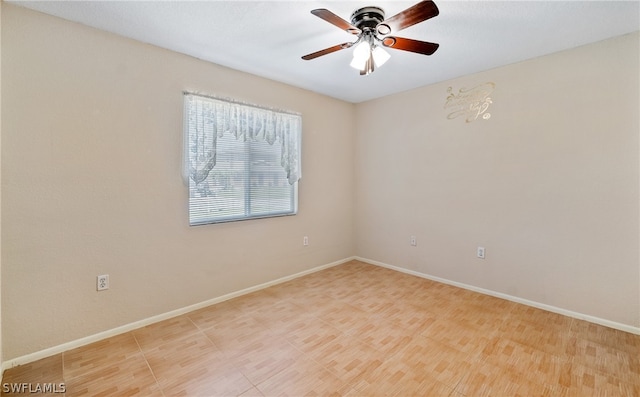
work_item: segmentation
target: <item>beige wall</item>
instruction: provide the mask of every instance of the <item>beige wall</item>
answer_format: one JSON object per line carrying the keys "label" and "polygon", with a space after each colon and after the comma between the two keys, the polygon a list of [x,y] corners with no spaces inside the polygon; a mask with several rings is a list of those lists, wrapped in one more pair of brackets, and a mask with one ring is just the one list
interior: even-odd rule
{"label": "beige wall", "polygon": [[[634,327],[640,327],[639,222],[639,33],[613,39],[357,105],[356,206],[357,255],[371,260]],[[451,110],[443,109],[448,89],[470,88],[486,82],[496,83],[489,119],[466,123],[462,118],[446,119]],[[486,260],[476,259],[476,246],[486,247]],[[409,246],[410,235],[417,235],[417,247]]]}
{"label": "beige wall", "polygon": [[[7,360],[302,271],[349,257],[354,252],[353,203],[354,105],[253,76],[10,5],[4,3],[2,19],[2,111],[2,229],[2,303],[4,356]],[[181,178],[183,90],[193,90],[303,113],[303,177],[299,186],[299,213],[295,216],[188,228],[187,190]],[[100,274],[110,274],[111,289],[105,292],[95,292],[95,277]],[[303,235],[309,235],[310,246],[302,247]]]}

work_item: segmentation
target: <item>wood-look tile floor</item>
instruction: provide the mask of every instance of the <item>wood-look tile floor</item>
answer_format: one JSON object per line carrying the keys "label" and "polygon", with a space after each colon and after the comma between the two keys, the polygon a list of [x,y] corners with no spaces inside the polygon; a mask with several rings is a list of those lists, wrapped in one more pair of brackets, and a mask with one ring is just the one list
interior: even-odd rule
{"label": "wood-look tile floor", "polygon": [[148,396],[478,396],[640,396],[640,336],[620,331],[363,263],[354,261],[288,282],[6,371],[3,383],[65,383],[67,396],[137,395]]}

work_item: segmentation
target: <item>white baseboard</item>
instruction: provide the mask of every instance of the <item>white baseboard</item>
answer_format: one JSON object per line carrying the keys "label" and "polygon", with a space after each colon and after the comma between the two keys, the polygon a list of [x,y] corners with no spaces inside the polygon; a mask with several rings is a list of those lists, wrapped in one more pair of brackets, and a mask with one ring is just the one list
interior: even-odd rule
{"label": "white baseboard", "polygon": [[354,260],[356,257],[350,257],[338,261],[323,265],[291,275],[227,294],[202,302],[154,316],[75,340],[22,356],[2,362],[2,371],[19,365],[23,365],[57,354],[111,337],[187,313],[218,303],[267,288],[282,283],[310,274]]}
{"label": "white baseboard", "polygon": [[395,266],[369,259],[356,256],[354,259],[363,262],[419,277],[446,284],[465,289],[522,304],[544,310],[597,324],[627,332],[640,335],[640,327],[636,327],[608,320],[593,316],[572,311],[541,303],[502,293],[470,285],[449,280],[407,269]]}

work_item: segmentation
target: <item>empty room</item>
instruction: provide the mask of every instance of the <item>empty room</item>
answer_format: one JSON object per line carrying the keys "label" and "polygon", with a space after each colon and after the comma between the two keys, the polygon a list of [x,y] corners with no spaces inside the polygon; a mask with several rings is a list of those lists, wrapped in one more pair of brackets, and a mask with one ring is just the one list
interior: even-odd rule
{"label": "empty room", "polygon": [[640,396],[640,1],[391,1],[0,1],[0,187],[0,354],[2,395],[144,396]]}

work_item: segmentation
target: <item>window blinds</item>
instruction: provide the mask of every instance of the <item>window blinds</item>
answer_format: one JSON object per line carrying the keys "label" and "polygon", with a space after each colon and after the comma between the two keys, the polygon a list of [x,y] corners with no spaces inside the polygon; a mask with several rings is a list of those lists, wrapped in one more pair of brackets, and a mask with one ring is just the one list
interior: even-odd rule
{"label": "window blinds", "polygon": [[289,215],[297,213],[297,182],[301,176],[300,155],[301,116],[218,99],[204,97],[193,94],[185,94],[185,165],[189,182],[189,216],[191,225],[273,216]]}

